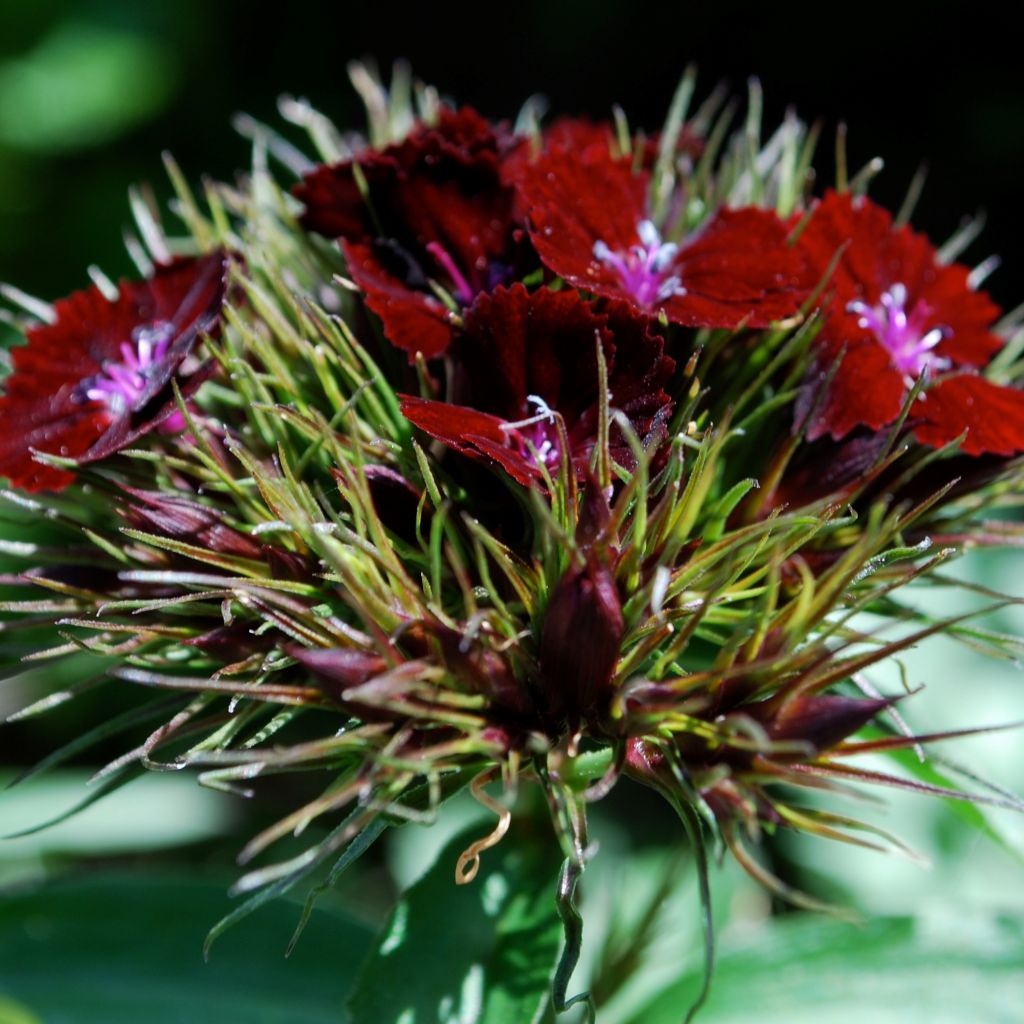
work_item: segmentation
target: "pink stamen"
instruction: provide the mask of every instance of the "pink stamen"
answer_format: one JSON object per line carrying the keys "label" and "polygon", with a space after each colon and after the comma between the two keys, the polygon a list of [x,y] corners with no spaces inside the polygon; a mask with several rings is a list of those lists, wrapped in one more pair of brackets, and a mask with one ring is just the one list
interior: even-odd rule
{"label": "pink stamen", "polygon": [[642,307],[647,308],[665,301],[676,295],[684,295],[686,290],[682,285],[679,276],[670,272],[680,251],[677,244],[663,241],[656,226],[649,219],[638,223],[637,232],[640,244],[631,246],[627,251],[612,251],[606,243],[600,240],[594,243],[593,252],[594,258],[617,273],[622,287]]}
{"label": "pink stamen", "polygon": [[454,287],[454,296],[464,305],[469,305],[474,301],[477,292],[458,268],[450,254],[437,242],[430,242],[425,247],[438,264],[449,275]]}
{"label": "pink stamen", "polygon": [[871,332],[889,353],[895,366],[902,372],[909,386],[925,371],[946,369],[950,364],[949,360],[936,354],[934,350],[941,341],[950,335],[950,329],[943,325],[927,327],[931,312],[927,304],[918,302],[907,312],[908,293],[905,285],[897,281],[881,295],[878,303],[873,307],[860,300],[849,302],[846,311],[858,315],[858,326]]}
{"label": "pink stamen", "polygon": [[144,394],[154,373],[164,361],[175,335],[174,325],[162,320],[147,327],[136,328],[133,332],[133,343],[123,342],[119,346],[122,362],[104,361],[101,373],[83,382],[82,386],[85,398],[106,404],[114,415],[118,415],[133,408]]}
{"label": "pink stamen", "polygon": [[542,465],[551,468],[556,467],[561,459],[560,435],[557,428],[555,411],[550,408],[543,398],[530,394],[527,398],[528,403],[537,407],[537,414],[523,420],[505,423],[501,426],[519,453],[538,466]]}

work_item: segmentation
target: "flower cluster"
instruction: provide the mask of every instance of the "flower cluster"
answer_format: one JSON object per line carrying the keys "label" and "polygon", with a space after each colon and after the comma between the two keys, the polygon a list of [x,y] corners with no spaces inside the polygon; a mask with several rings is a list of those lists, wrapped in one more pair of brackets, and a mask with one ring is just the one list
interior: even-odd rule
{"label": "flower cluster", "polygon": [[[717,836],[758,879],[799,900],[750,853],[765,825],[846,838],[846,821],[795,803],[793,792],[838,778],[934,790],[903,776],[856,768],[849,757],[921,743],[863,671],[949,623],[928,623],[895,639],[865,635],[851,620],[862,609],[902,619],[889,594],[948,559],[955,543],[1004,540],[1013,527],[975,520],[1020,483],[1024,403],[1000,311],[969,271],[854,188],[811,193],[809,135],[795,123],[751,157],[748,132],[731,148],[713,104],[688,119],[679,106],[654,140],[610,124],[568,120],[512,128],[422,94],[417,120],[380,88],[372,144],[347,145],[302,104],[286,111],[312,130],[322,163],[299,161],[292,146],[261,138],[298,177],[286,191],[258,164],[247,187],[213,189],[207,216],[190,193],[180,197],[190,237],[170,243],[152,220],[140,234],[161,240],[144,282],[98,285],[44,309],[48,322],[28,324],[0,397],[0,474],[36,498],[7,492],[17,508],[60,510],[43,528],[94,543],[87,579],[51,540],[25,545],[32,564],[0,580],[17,593],[4,614],[50,615],[54,639],[36,658],[117,657],[113,677],[180,695],[170,717],[115,765],[201,764],[207,781],[248,791],[261,777],[302,767],[331,774],[331,786],[245,847],[244,861],[313,820],[349,813],[300,858],[252,870],[242,888],[288,887],[353,843],[367,845],[387,824],[430,811],[463,786],[493,810],[486,784],[539,779],[567,859],[558,899],[572,916],[575,882],[589,854],[585,808],[625,775],[661,792],[689,830],[695,853]],[[461,882],[508,827],[503,810],[494,834],[467,851]],[[578,949],[570,932],[553,996],[559,1010]]]}

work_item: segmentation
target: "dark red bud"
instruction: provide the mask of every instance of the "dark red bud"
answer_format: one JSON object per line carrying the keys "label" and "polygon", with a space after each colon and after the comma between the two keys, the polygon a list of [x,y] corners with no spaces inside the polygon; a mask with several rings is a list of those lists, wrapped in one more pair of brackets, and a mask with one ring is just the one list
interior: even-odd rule
{"label": "dark red bud", "polygon": [[833,695],[808,695],[780,702],[773,700],[765,703],[764,710],[768,710],[767,705],[774,705],[766,721],[757,713],[751,714],[752,706],[745,707],[740,710],[763,723],[771,739],[777,741],[804,741],[816,751],[828,750],[844,740],[872,720],[878,713],[891,705],[891,701],[883,698],[875,699],[856,698]]}
{"label": "dark red bud", "polygon": [[583,551],[588,551],[598,545],[613,542],[607,535],[611,521],[611,511],[609,505],[609,497],[594,475],[588,471],[582,494],[576,529],[576,542]]}
{"label": "dark red bud", "polygon": [[124,516],[135,528],[175,539],[219,553],[253,559],[262,559],[265,550],[259,542],[225,523],[218,512],[197,502],[156,492],[125,488],[134,501],[124,509]]}
{"label": "dark red bud", "polygon": [[352,648],[307,648],[300,645],[289,645],[285,651],[311,672],[314,678],[326,695],[340,705],[351,714],[366,721],[392,721],[396,715],[387,710],[357,701],[346,700],[343,695],[347,690],[362,686],[389,669],[388,661],[378,655]]}
{"label": "dark red bud", "polygon": [[591,558],[583,569],[571,568],[553,591],[548,607],[540,647],[540,674],[549,709],[554,714],[565,715],[575,724],[584,718],[599,715],[606,709],[611,693],[611,680],[618,659],[625,626],[617,587],[612,573],[607,566]]}
{"label": "dark red bud", "polygon": [[249,624],[236,624],[217,627],[199,636],[184,641],[185,645],[197,648],[216,660],[226,664],[232,664],[242,661],[253,654],[268,651],[275,643],[274,635],[267,633],[258,635],[253,632]]}
{"label": "dark red bud", "polygon": [[455,631],[439,625],[432,630],[440,643],[441,653],[449,670],[474,692],[487,696],[497,705],[512,712],[525,713],[529,706],[527,695],[505,658],[479,641],[468,639]]}

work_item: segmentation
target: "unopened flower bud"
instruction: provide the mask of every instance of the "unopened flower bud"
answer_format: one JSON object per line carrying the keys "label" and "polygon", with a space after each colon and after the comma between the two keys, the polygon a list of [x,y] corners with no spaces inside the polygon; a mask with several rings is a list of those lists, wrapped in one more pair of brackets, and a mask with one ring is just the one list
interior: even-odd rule
{"label": "unopened flower bud", "polygon": [[567,716],[573,723],[601,714],[607,706],[611,690],[611,680],[618,659],[625,626],[616,584],[611,569],[592,558],[583,569],[572,568],[564,575],[551,596],[544,625],[540,654],[540,673],[548,706],[552,713]]}

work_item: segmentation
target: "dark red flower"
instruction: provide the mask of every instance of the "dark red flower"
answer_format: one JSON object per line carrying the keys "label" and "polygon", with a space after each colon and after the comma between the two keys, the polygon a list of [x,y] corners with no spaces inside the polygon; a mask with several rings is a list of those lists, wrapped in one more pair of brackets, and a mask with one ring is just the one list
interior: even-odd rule
{"label": "dark red flower", "polygon": [[[157,269],[151,280],[119,283],[117,300],[109,301],[96,286],[76,293],[55,303],[55,321],[27,331],[27,344],[12,351],[13,370],[3,383],[4,394],[0,398],[0,474],[27,491],[63,489],[73,478],[72,472],[47,466],[33,459],[33,450],[89,462],[102,459],[125,447],[172,415],[176,407],[170,383],[194,348],[200,334],[216,325],[225,294],[228,258],[219,251],[200,258],[180,259]],[[183,394],[190,397],[210,372],[202,369],[178,380]]]}
{"label": "dark red flower", "polygon": [[[497,463],[521,484],[536,484],[543,479],[541,465],[556,474],[563,450],[555,415],[562,417],[571,450],[569,454],[579,479],[584,478],[598,436],[599,387],[596,339],[600,341],[607,366],[612,406],[627,415],[640,439],[652,440],[670,411],[671,401],[664,389],[675,363],[663,353],[663,342],[645,320],[633,316],[625,303],[611,303],[599,310],[572,291],[553,292],[545,288],[531,294],[518,283],[479,298],[468,311],[453,348],[456,369],[454,404],[403,396],[402,411],[412,423],[454,449],[475,458]],[[620,430],[613,428],[610,439],[611,456],[619,465],[632,466],[632,452]]]}
{"label": "dark red flower", "polygon": [[665,241],[650,217],[648,205],[649,174],[632,172],[630,159],[616,159],[591,145],[583,156],[565,149],[554,150],[523,170],[518,186],[528,214],[531,238],[544,264],[576,287],[607,297],[621,299],[647,314],[663,313],[669,320],[686,326],[732,328],[742,325],[759,328],[796,313],[808,293],[810,282],[802,253],[787,243],[787,227],[774,213],[759,208],[721,209],[699,231],[677,243]]}
{"label": "dark red flower", "polygon": [[[906,227],[894,227],[890,213],[865,197],[855,199],[847,193],[829,192],[816,208],[799,241],[822,276],[839,253],[830,285],[833,295],[829,305],[813,379],[798,410],[798,420],[817,402],[806,434],[811,440],[828,433],[837,441],[859,425],[877,431],[898,418],[910,387],[924,373],[941,376],[914,404],[909,419],[919,442],[935,447],[943,446],[968,431],[961,450],[968,455],[1011,455],[1024,450],[1024,392],[999,386],[977,375],[1004,343],[991,330],[1000,311],[987,294],[971,287],[967,266],[941,263],[928,239]],[[839,363],[825,395],[817,396],[820,381]]]}
{"label": "dark red flower", "polygon": [[436,294],[439,287],[459,307],[469,306],[477,295],[511,279],[519,248],[513,213],[514,189],[503,181],[502,159],[514,146],[513,138],[467,107],[456,111],[443,109],[436,127],[421,126],[400,143],[358,156],[356,160],[314,169],[294,191],[306,208],[301,220],[306,228],[341,241],[351,276],[364,293],[367,305],[381,318],[387,338],[413,356],[418,352],[429,358],[444,352],[451,338],[450,307]]}

